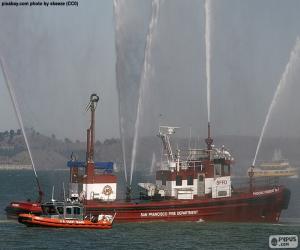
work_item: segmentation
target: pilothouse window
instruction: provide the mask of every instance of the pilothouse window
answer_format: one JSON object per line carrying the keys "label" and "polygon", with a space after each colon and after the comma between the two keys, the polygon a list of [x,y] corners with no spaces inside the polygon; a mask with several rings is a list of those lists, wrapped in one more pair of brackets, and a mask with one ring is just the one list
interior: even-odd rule
{"label": "pilothouse window", "polygon": [[164,176],[162,176],[162,185],[166,185],[166,177]]}
{"label": "pilothouse window", "polygon": [[59,213],[59,214],[63,214],[63,207],[57,207],[57,209]]}
{"label": "pilothouse window", "polygon": [[72,208],[74,209],[74,214],[76,215],[80,215],[80,209],[81,208],[77,207]]}
{"label": "pilothouse window", "polygon": [[67,207],[66,209],[66,213],[69,215],[72,214],[72,208],[71,207]]}
{"label": "pilothouse window", "polygon": [[56,208],[55,210],[55,206],[51,205],[47,206],[44,208],[44,209],[46,213],[47,214],[52,215],[56,215],[57,213]]}
{"label": "pilothouse window", "polygon": [[182,186],[182,177],[180,176],[176,176],[176,186]]}
{"label": "pilothouse window", "polygon": [[203,175],[199,175],[198,180],[200,181],[198,182],[203,182],[204,180],[204,176]]}
{"label": "pilothouse window", "polygon": [[230,166],[228,165],[224,165],[223,167],[224,171],[223,172],[223,176],[229,176],[230,174]]}
{"label": "pilothouse window", "polygon": [[217,177],[221,176],[221,164],[215,164],[215,176]]}
{"label": "pilothouse window", "polygon": [[193,176],[188,176],[187,181],[187,185],[193,185],[193,178],[194,180]]}

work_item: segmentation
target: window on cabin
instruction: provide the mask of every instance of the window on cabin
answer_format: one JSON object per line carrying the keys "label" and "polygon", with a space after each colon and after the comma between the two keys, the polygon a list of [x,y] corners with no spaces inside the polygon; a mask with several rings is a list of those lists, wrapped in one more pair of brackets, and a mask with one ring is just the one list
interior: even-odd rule
{"label": "window on cabin", "polygon": [[176,176],[176,186],[182,186],[182,177],[180,176]]}
{"label": "window on cabin", "polygon": [[192,177],[194,176],[188,176],[187,181],[187,185],[193,185],[194,178]]}
{"label": "window on cabin", "polygon": [[223,176],[229,176],[230,174],[230,166],[228,165],[223,165],[223,169],[224,167],[223,172]]}
{"label": "window on cabin", "polygon": [[200,181],[198,182],[203,182],[204,180],[204,176],[203,175],[199,175],[198,180]]}
{"label": "window on cabin", "polygon": [[56,210],[55,206],[51,205],[45,207],[46,214],[52,215],[56,215],[57,214],[57,210]]}
{"label": "window on cabin", "polygon": [[71,213],[72,215],[72,208],[71,207],[67,207],[66,210],[66,214],[70,215]]}
{"label": "window on cabin", "polygon": [[57,207],[57,212],[58,210],[59,214],[63,214],[64,210],[63,212],[63,207]]}
{"label": "window on cabin", "polygon": [[227,191],[219,191],[218,194],[218,196],[227,196]]}
{"label": "window on cabin", "polygon": [[80,209],[81,208],[77,207],[72,208],[74,209],[74,214],[76,215],[80,215]]}
{"label": "window on cabin", "polygon": [[217,177],[221,176],[221,164],[216,164],[214,165],[215,173],[216,178]]}
{"label": "window on cabin", "polygon": [[162,180],[160,181],[162,181],[162,185],[166,185],[166,177],[164,176],[162,176]]}

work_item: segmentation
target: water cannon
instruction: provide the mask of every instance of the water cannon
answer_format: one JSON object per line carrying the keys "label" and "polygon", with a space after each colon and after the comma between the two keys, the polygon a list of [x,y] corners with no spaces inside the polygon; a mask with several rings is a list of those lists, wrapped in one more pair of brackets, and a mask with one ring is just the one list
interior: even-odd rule
{"label": "water cannon", "polygon": [[127,185],[126,190],[126,201],[129,202],[131,201],[131,186]]}
{"label": "water cannon", "polygon": [[96,104],[99,100],[99,96],[97,94],[93,93],[94,94],[91,94],[90,98],[90,102],[96,102]]}
{"label": "water cannon", "polygon": [[98,95],[96,93],[92,93],[94,94],[91,94],[89,103],[88,104],[86,108],[86,112],[87,111],[91,109],[93,111],[95,111],[97,104],[98,103],[100,99]]}
{"label": "water cannon", "polygon": [[213,139],[211,138],[210,133],[210,122],[208,122],[208,136],[205,140],[206,144],[207,144],[207,148],[208,150],[212,150]]}
{"label": "water cannon", "polygon": [[254,166],[252,165],[248,171],[248,174],[251,179],[254,175]]}
{"label": "water cannon", "polygon": [[248,171],[249,178],[250,178],[249,186],[249,190],[252,194],[253,190],[253,182],[254,170],[254,166],[253,164],[250,168],[250,171]]}

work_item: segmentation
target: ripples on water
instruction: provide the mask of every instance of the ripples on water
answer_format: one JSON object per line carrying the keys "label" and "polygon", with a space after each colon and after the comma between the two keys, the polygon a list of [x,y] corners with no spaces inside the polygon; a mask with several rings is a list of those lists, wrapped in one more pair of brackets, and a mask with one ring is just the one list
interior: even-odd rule
{"label": "ripples on water", "polygon": [[[233,223],[179,222],[181,223],[137,223],[115,224],[112,230],[88,230],[33,228],[29,228],[16,222],[6,219],[3,209],[11,200],[34,196],[31,190],[34,184],[32,173],[25,171],[21,173],[6,171],[0,171],[0,183],[1,187],[0,198],[0,249],[84,249],[88,248],[101,249],[268,249],[268,245],[269,235],[278,234],[297,234],[299,238],[300,226],[299,219],[285,219],[281,224],[255,224]],[[56,173],[49,173],[41,173],[41,179],[46,186],[50,190],[53,183],[60,183],[67,180],[68,172]]]}
{"label": "ripples on water", "polygon": [[112,230],[89,230],[29,228],[16,222],[12,222],[4,221],[0,226],[1,241],[0,245],[1,249],[20,248],[47,249],[61,249],[65,248],[72,249],[83,249],[87,248],[104,249],[267,249],[269,236],[273,234],[299,234],[300,225],[295,224],[291,226],[290,224],[273,225],[261,224],[241,224],[219,223],[155,223],[115,224]]}

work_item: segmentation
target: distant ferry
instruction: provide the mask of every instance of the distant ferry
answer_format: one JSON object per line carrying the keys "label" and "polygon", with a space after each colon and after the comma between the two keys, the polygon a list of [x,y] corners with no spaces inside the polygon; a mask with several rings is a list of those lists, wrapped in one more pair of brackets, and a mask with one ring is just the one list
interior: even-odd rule
{"label": "distant ferry", "polygon": [[279,161],[265,162],[255,167],[253,171],[254,173],[254,177],[291,177],[298,178],[299,173],[299,169],[294,167],[291,167],[288,161],[284,160]]}
{"label": "distant ferry", "polygon": [[[254,177],[289,177],[298,178],[299,173],[299,169],[291,166],[287,160],[283,159],[282,155],[281,150],[275,150],[274,153],[272,161],[268,162],[264,162],[260,164],[253,169]],[[249,168],[248,172],[252,170],[250,169]]]}

